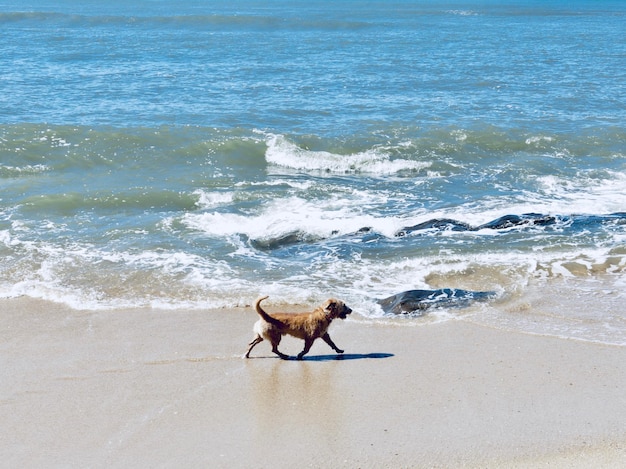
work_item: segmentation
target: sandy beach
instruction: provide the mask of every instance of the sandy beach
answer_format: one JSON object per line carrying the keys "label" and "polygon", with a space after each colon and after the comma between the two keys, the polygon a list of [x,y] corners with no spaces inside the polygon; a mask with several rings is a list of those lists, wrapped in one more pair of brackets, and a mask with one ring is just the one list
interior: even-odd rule
{"label": "sandy beach", "polygon": [[[332,324],[331,336],[346,352],[341,358],[319,340],[304,361],[284,361],[272,356],[268,343],[257,345],[250,360],[241,359],[257,317],[251,308],[205,311],[75,311],[60,305],[28,299],[0,300],[0,422],[0,458],[2,467],[344,467],[348,468],[455,467],[624,467],[626,463],[626,348],[503,331],[460,320],[417,326],[400,321],[376,322],[358,316]],[[292,356],[301,349],[301,342],[285,338],[281,348]]]}

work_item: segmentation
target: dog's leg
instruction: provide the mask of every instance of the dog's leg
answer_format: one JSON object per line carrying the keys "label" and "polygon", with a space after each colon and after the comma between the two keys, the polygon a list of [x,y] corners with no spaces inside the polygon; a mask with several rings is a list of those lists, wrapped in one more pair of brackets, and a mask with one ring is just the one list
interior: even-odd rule
{"label": "dog's leg", "polygon": [[245,355],[244,354],[244,358],[249,358],[249,355],[251,351],[256,345],[264,340],[261,336],[257,334],[257,335],[253,340],[253,341],[248,344],[250,346],[249,347]]}
{"label": "dog's leg", "polygon": [[322,337],[323,340],[334,350],[338,353],[344,353],[344,350],[339,349],[335,344],[330,337],[328,333],[325,333]]}
{"label": "dog's leg", "polygon": [[297,359],[300,360],[301,360],[306,353],[308,353],[315,339],[307,338],[305,340],[305,345],[303,351],[298,354]]}
{"label": "dog's leg", "polygon": [[289,357],[288,355],[284,354],[278,350],[278,346],[280,343],[282,338],[282,334],[278,331],[274,330],[270,330],[266,336],[267,340],[271,341],[272,347],[272,351],[282,359],[288,359]]}
{"label": "dog's leg", "polygon": [[285,359],[289,359],[289,356],[285,354],[284,354],[278,350],[278,344],[273,343],[272,346],[272,351],[276,354],[282,359],[287,360]]}

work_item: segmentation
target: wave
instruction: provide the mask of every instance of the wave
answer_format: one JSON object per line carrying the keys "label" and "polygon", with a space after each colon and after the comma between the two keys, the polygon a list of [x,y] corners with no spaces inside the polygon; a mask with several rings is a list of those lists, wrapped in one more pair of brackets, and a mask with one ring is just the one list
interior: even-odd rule
{"label": "wave", "polygon": [[347,154],[334,153],[326,151],[316,151],[305,149],[291,142],[282,135],[269,135],[267,141],[266,159],[269,164],[299,171],[348,174],[360,173],[380,175],[390,175],[407,172],[419,172],[429,167],[430,163],[403,159],[392,159],[389,154],[385,152],[384,148],[372,148],[357,153]]}
{"label": "wave", "polygon": [[625,129],[608,127],[587,129],[574,135],[537,133],[522,128],[512,129],[489,127],[470,129],[452,127],[432,128],[384,124],[372,130],[348,136],[287,135],[264,130],[194,126],[119,127],[16,123],[0,125],[0,150],[9,155],[16,154],[15,163],[6,165],[18,168],[22,164],[36,164],[42,161],[27,161],[45,152],[53,160],[57,157],[76,162],[89,160],[102,162],[140,158],[144,155],[158,154],[162,158],[179,158],[183,156],[218,156],[223,152],[232,157],[239,157],[246,165],[261,157],[265,163],[278,168],[302,171],[391,175],[403,172],[422,175],[429,171],[445,173],[460,171],[488,169],[495,164],[501,172],[505,164],[518,171],[526,168],[526,172],[539,176],[557,178],[566,176],[564,165],[575,162],[580,171],[621,168],[620,163],[625,156],[626,133]]}

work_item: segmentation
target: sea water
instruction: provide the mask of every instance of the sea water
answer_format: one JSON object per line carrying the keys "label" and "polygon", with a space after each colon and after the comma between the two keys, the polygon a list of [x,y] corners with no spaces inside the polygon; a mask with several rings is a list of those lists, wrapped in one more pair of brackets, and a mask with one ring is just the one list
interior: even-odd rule
{"label": "sea water", "polygon": [[[409,289],[457,288],[498,293],[496,299],[472,308],[443,308],[429,317],[453,318],[468,314],[496,326],[618,344],[626,343],[625,283],[626,255],[626,3],[619,1],[299,1],[70,1],[4,0],[0,12],[0,297],[31,296],[86,309],[149,307],[179,309],[241,306],[266,293],[275,302],[316,303],[332,295],[343,299],[365,318],[388,320],[375,300]],[[429,320],[423,315],[406,318],[411,324]]]}

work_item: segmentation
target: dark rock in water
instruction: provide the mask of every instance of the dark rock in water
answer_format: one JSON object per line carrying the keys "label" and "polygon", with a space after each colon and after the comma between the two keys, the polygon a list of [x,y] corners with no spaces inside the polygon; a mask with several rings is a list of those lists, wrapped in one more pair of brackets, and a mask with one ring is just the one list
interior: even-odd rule
{"label": "dark rock in water", "polygon": [[487,229],[504,229],[516,226],[525,225],[538,225],[543,226],[555,223],[556,221],[555,217],[532,213],[528,214],[524,214],[520,216],[516,215],[506,215],[497,219],[479,226],[474,230]]}
{"label": "dark rock in water", "polygon": [[399,230],[395,233],[395,237],[400,237],[405,236],[417,231],[437,229],[443,231],[454,231],[458,232],[469,231],[476,231],[484,229],[492,229],[497,230],[526,225],[531,225],[544,226],[554,224],[558,221],[554,216],[531,213],[520,215],[506,215],[499,218],[478,226],[473,226],[467,223],[452,219],[440,218],[429,220],[415,225],[404,227]]}
{"label": "dark rock in water", "polygon": [[[471,232],[485,229],[502,230],[513,227],[538,226],[547,226],[563,222],[564,218],[534,213],[527,213],[520,215],[506,215],[481,225],[474,226],[464,222],[448,218],[435,218],[410,226],[405,226],[394,233],[394,237],[404,237],[425,232],[429,235],[432,231],[453,232]],[[352,233],[341,235],[339,230],[332,230],[329,236],[314,235],[300,230],[296,230],[273,237],[263,237],[250,240],[250,244],[256,249],[264,251],[271,251],[278,250],[301,244],[312,244],[329,240],[344,242],[354,240],[362,242],[370,242],[386,238],[383,234],[377,232],[371,227],[365,226]],[[608,216],[582,217],[574,217],[571,223],[577,227],[607,222],[623,224],[626,213],[616,213]]]}
{"label": "dark rock in water", "polygon": [[552,225],[557,223],[557,217],[549,215],[533,214],[526,214],[522,216],[530,216],[534,217],[533,220],[533,224],[541,226]]}
{"label": "dark rock in water", "polygon": [[267,251],[274,250],[302,243],[312,243],[320,240],[302,231],[294,231],[277,237],[264,239],[254,239],[250,241],[252,246],[257,249]]}
{"label": "dark rock in water", "polygon": [[530,223],[530,220],[517,215],[507,215],[497,219],[484,224],[477,227],[476,230],[487,229],[503,229],[511,227]]}
{"label": "dark rock in water", "polygon": [[400,237],[411,233],[415,231],[430,229],[434,229],[454,231],[466,231],[471,230],[471,226],[469,224],[451,219],[434,219],[412,226],[404,227],[394,234],[395,236]]}
{"label": "dark rock in water", "polygon": [[440,306],[456,306],[460,307],[465,306],[474,301],[484,301],[496,296],[496,292],[478,292],[455,289],[439,289],[435,290],[413,290],[405,291],[377,301],[381,306],[383,310],[386,314],[405,314],[423,311],[431,307]]}
{"label": "dark rock in water", "polygon": [[[513,227],[536,226],[546,226],[563,222],[564,218],[534,213],[528,213],[520,215],[507,215],[478,226],[474,226],[464,222],[448,218],[435,218],[415,225],[403,227],[394,233],[394,237],[403,237],[424,232],[429,234],[433,231],[469,232],[486,229],[501,230]],[[353,240],[366,243],[384,239],[385,235],[375,231],[372,227],[365,226],[352,233],[341,235],[339,230],[332,230],[329,236],[314,235],[301,230],[296,230],[273,237],[264,237],[253,239],[249,241],[254,248],[264,251],[275,251],[301,244],[314,244],[319,242],[332,241],[347,242]],[[578,217],[572,219],[572,225],[578,227],[607,222],[621,224],[625,222],[626,213],[615,213],[608,216]]]}

